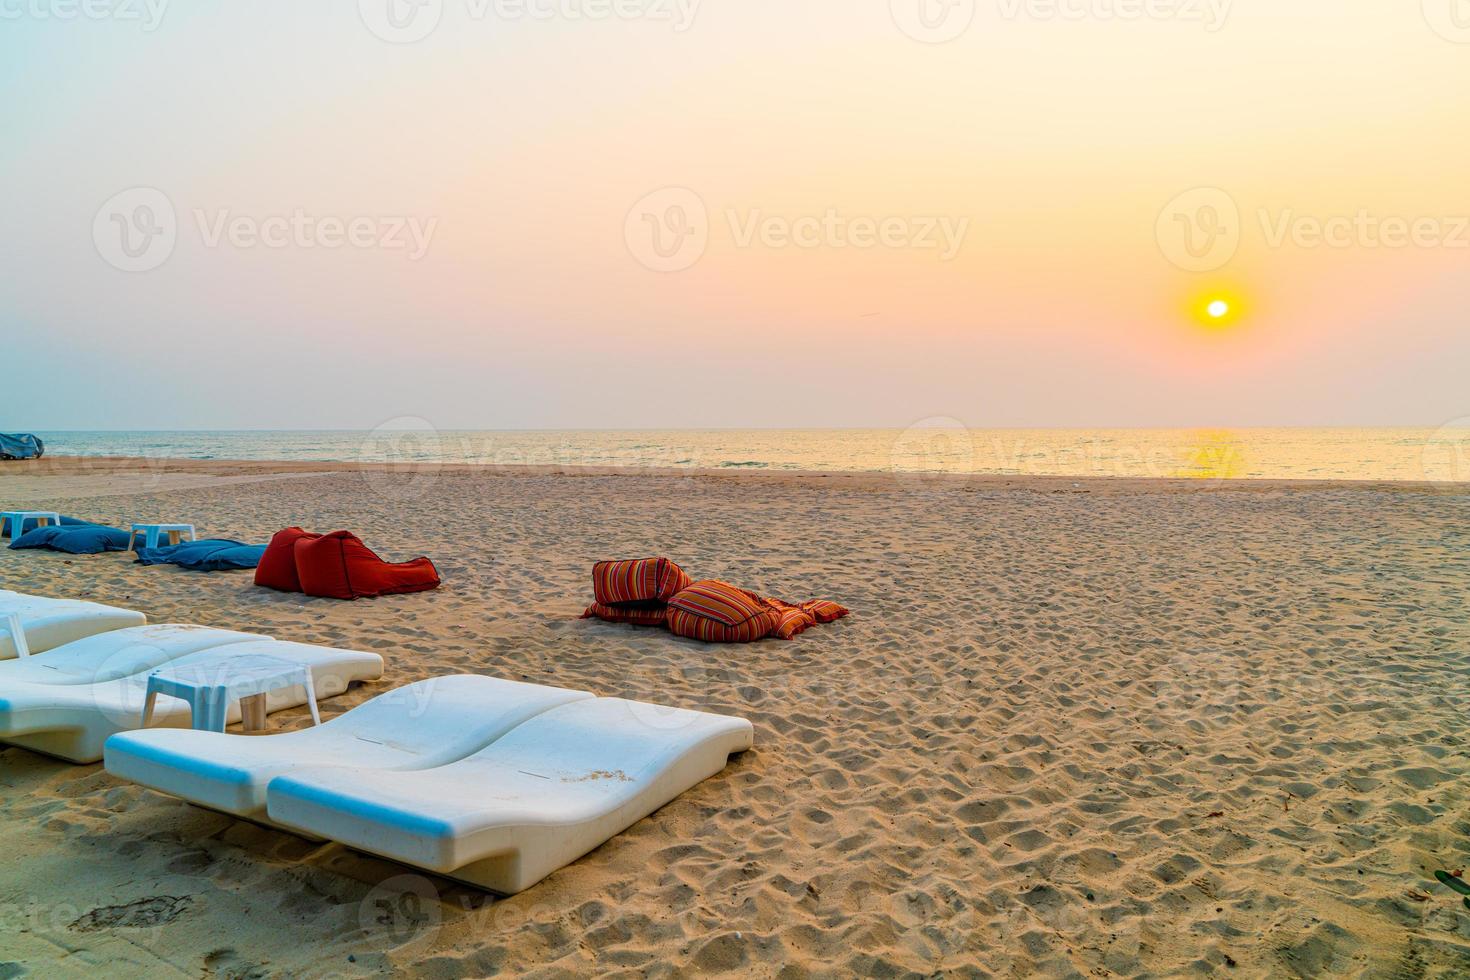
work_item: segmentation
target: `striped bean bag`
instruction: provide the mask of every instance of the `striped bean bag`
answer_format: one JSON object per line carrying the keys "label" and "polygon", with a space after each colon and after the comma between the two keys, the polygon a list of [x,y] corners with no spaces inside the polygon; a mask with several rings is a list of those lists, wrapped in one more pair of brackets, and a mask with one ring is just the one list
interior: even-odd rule
{"label": "striped bean bag", "polygon": [[682,568],[667,558],[598,562],[594,567],[593,576],[594,599],[596,603],[608,606],[624,603],[656,601],[666,603],[677,593],[689,586],[693,580]]}
{"label": "striped bean bag", "polygon": [[667,625],[676,635],[708,642],[744,643],[757,641],[773,633],[781,622],[782,612],[778,607],[753,593],[718,580],[706,580],[694,583],[676,594],[669,602]]}
{"label": "striped bean bag", "polygon": [[668,604],[657,601],[613,604],[594,603],[581,615],[583,619],[596,618],[607,622],[640,626],[665,626]]}

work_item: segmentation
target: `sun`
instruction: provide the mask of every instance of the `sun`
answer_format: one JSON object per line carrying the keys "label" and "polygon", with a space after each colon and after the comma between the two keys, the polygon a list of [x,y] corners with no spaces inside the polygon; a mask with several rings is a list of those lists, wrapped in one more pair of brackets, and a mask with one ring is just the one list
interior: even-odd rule
{"label": "sun", "polygon": [[1195,297],[1190,302],[1192,319],[1203,328],[1212,332],[1227,330],[1237,325],[1243,316],[1244,302],[1238,294],[1221,290],[1215,290]]}

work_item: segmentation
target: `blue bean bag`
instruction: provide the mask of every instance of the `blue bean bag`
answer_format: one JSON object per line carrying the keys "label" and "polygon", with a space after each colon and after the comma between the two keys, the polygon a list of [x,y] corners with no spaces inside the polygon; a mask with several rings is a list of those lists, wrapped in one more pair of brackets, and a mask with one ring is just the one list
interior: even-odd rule
{"label": "blue bean bag", "polygon": [[228,539],[208,539],[198,541],[184,542],[177,545],[138,549],[136,562],[144,565],[173,564],[186,569],[207,572],[238,569],[253,569],[258,565],[266,549],[266,545],[250,545]]}
{"label": "blue bean bag", "polygon": [[[91,522],[81,520],[76,518],[62,515],[61,520],[61,526],[92,526]],[[39,527],[39,520],[35,518],[28,518],[23,522],[21,530],[23,534]],[[18,537],[17,535],[12,535],[10,527],[11,518],[0,519],[0,535]]]}
{"label": "blue bean bag", "polygon": [[130,533],[113,528],[88,524],[37,527],[12,541],[9,547],[14,550],[31,549],[46,549],[76,555],[87,555],[126,550]]}

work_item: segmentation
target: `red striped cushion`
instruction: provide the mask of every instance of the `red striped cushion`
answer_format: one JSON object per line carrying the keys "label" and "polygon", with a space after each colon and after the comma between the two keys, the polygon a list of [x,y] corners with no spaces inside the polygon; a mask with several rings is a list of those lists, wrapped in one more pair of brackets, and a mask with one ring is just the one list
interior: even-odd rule
{"label": "red striped cushion", "polygon": [[783,640],[789,640],[808,629],[817,624],[816,618],[810,613],[798,607],[790,607],[779,610],[779,618],[773,634]]}
{"label": "red striped cushion", "polygon": [[800,604],[800,609],[811,614],[818,623],[829,623],[849,615],[849,610],[837,603],[829,600],[813,600]]}
{"label": "red striped cushion", "polygon": [[727,643],[744,643],[757,641],[771,634],[779,622],[780,614],[776,609],[769,608],[736,626],[731,626],[689,611],[670,607],[668,611],[666,626],[677,635],[706,642]]}
{"label": "red striped cushion", "polygon": [[850,614],[845,607],[827,600],[814,600],[795,605],[775,599],[767,599],[780,613],[780,619],[773,634],[785,640],[791,639],[808,629],[820,623],[829,623]]}
{"label": "red striped cushion", "polygon": [[640,601],[655,601],[666,602],[674,595],[691,584],[692,578],[670,559],[661,558],[600,562],[595,565],[593,573],[594,600],[603,605]]}
{"label": "red striped cushion", "polygon": [[710,642],[751,642],[769,635],[777,626],[782,616],[778,608],[755,594],[724,582],[705,580],[693,584],[676,594],[669,602],[668,627],[678,635]]}
{"label": "red striped cushion", "polygon": [[587,608],[582,618],[596,618],[609,622],[645,626],[661,626],[665,624],[667,611],[666,603],[653,601],[624,603],[613,605],[595,603]]}
{"label": "red striped cushion", "polygon": [[747,621],[772,608],[770,603],[751,592],[718,580],[701,580],[683,589],[670,599],[670,607],[697,614],[728,626],[735,626]]}

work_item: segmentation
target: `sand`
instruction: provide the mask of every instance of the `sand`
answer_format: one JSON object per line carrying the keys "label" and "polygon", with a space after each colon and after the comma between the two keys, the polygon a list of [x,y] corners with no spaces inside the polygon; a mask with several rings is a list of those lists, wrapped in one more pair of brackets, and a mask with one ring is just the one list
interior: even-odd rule
{"label": "sand", "polygon": [[[0,976],[689,976],[725,971],[742,976],[1454,976],[1470,971],[1470,912],[1431,878],[1433,869],[1470,867],[1470,488],[1375,485],[664,474],[207,463],[48,460],[0,467],[0,501],[111,521],[191,519],[203,534],[262,541],[285,524],[354,529],[391,559],[432,555],[446,579],[439,592],[352,604],[255,590],[248,573],[206,575],[132,565],[127,557],[0,551],[2,587],[118,603],[168,620],[269,631],[282,638],[379,650],[390,664],[384,680],[323,704],[329,716],[399,683],[470,670],[750,717],[757,745],[716,776],[528,892],[504,901],[392,864],[203,811],[110,777],[100,766],[74,767],[14,748],[0,755]],[[699,576],[719,576],[790,599],[837,598],[855,615],[789,642],[714,648],[647,631],[578,620],[593,560],[667,553]],[[299,711],[273,716],[278,728],[305,724]]]}

